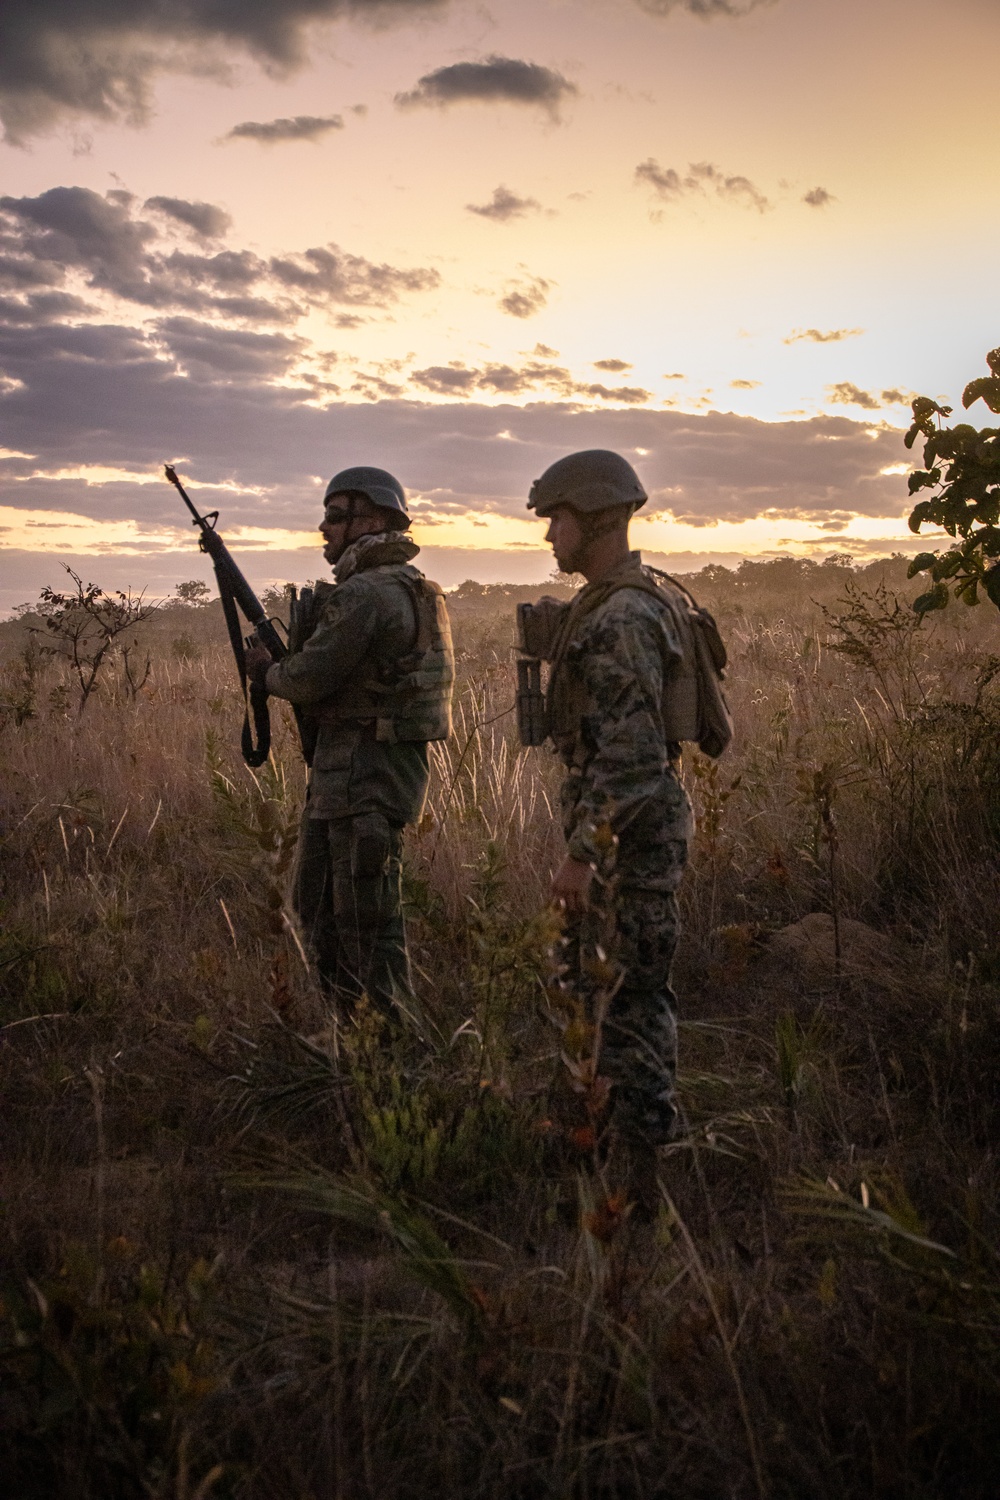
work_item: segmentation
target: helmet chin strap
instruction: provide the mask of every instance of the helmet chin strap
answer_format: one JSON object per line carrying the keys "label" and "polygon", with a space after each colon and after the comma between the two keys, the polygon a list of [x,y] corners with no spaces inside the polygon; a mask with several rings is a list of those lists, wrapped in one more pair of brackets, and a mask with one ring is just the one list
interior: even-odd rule
{"label": "helmet chin strap", "polygon": [[588,556],[594,544],[604,536],[620,528],[625,531],[636,506],[613,506],[597,512],[585,513],[574,511],[580,529],[581,539],[578,553],[572,560],[571,572],[585,572]]}
{"label": "helmet chin strap", "polygon": [[581,532],[584,546],[588,547],[603,536],[619,528],[626,530],[632,515],[636,507],[632,505],[626,506],[614,506],[600,511],[588,513],[575,512]]}

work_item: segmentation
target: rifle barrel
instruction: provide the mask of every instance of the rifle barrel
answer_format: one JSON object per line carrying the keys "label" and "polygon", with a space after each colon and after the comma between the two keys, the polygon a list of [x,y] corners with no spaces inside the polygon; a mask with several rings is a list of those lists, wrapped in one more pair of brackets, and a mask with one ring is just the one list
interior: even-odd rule
{"label": "rifle barrel", "polygon": [[225,585],[262,642],[270,652],[274,660],[281,660],[287,653],[287,648],[250,585],[233,559],[225,543],[213,526],[209,518],[201,516],[191,500],[172,465],[166,464],[164,468],[166,477],[177,489],[193,517],[193,524],[201,527],[201,547],[212,559],[221,593]]}
{"label": "rifle barrel", "polygon": [[188,495],[175,470],[172,465],[165,465],[165,473],[167,478],[177,489],[192,515],[194,524],[207,528],[207,521],[199,513]]}

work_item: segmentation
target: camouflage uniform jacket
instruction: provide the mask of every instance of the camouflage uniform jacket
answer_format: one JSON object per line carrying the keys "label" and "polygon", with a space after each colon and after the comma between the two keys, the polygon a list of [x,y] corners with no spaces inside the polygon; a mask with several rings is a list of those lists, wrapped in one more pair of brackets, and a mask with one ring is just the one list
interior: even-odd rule
{"label": "camouflage uniform jacket", "polygon": [[[677,773],[680,746],[665,739],[662,712],[665,673],[681,658],[681,648],[668,606],[640,588],[619,587],[590,609],[591,600],[606,590],[608,579],[581,589],[567,624],[570,637],[558,656],[550,691],[551,737],[568,770],[560,798],[569,856],[582,862],[606,863],[606,840],[599,831],[609,824],[618,840],[616,868],[622,884],[662,891],[674,890],[680,882],[693,825],[690,804]],[[633,552],[624,569],[641,570],[641,557]]]}
{"label": "camouflage uniform jacket", "polygon": [[[335,819],[379,812],[397,826],[417,820],[424,804],[429,776],[427,742],[434,734],[394,742],[377,735],[374,718],[344,715],[344,699],[358,701],[359,684],[371,677],[391,676],[396,665],[414,651],[418,630],[414,609],[414,584],[421,584],[424,576],[409,563],[419,550],[409,537],[394,532],[362,537],[347,549],[335,567],[336,584],[316,586],[315,624],[302,649],[268,668],[267,691],[303,707],[319,721],[307,810],[312,817]],[[437,689],[446,717],[449,711],[451,684],[451,644],[442,602],[445,642]]]}

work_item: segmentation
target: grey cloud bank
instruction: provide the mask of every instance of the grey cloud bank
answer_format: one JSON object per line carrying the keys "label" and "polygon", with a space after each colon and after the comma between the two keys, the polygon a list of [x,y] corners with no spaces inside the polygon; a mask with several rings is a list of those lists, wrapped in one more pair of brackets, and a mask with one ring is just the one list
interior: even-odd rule
{"label": "grey cloud bank", "polygon": [[138,214],[134,196],[118,189],[102,196],[88,188],[60,186],[33,197],[0,197],[0,289],[23,294],[36,287],[56,287],[71,274],[83,275],[87,286],[149,309],[177,310],[257,321],[289,322],[303,315],[308,307],[341,304],[386,308],[406,294],[430,291],[440,283],[440,273],[430,268],[401,268],[369,261],[331,244],[264,258],[246,250],[211,249],[203,242],[225,234],[230,217],[217,205],[163,197],[149,199],[144,207],[191,230],[199,243],[197,253],[159,244],[160,228]]}
{"label": "grey cloud bank", "polygon": [[0,10],[0,115],[9,141],[19,145],[66,114],[141,123],[148,113],[150,80],[164,67],[204,73],[209,52],[244,51],[274,69],[288,71],[304,62],[306,29],[312,23],[368,14],[381,22],[445,8],[447,0],[224,0],[187,0],[174,4],[153,0],[5,0]]}
{"label": "grey cloud bank", "polygon": [[315,142],[330,131],[342,129],[344,122],[340,115],[322,117],[306,115],[299,115],[291,118],[282,117],[266,122],[247,121],[239,123],[227,132],[225,139],[249,139],[264,145],[301,141]]}
{"label": "grey cloud bank", "polygon": [[397,105],[403,109],[427,106],[442,107],[465,102],[506,103],[540,107],[555,118],[563,101],[579,93],[576,86],[557,71],[532,62],[492,54],[482,61],[456,63],[443,66],[421,77],[413,89],[395,96]]}
{"label": "grey cloud bank", "polygon": [[777,0],[635,0],[640,9],[657,16],[666,16],[675,11],[682,10],[706,20],[710,20],[719,17],[739,18],[763,6],[775,4]]}
{"label": "grey cloud bank", "polygon": [[218,206],[204,202],[194,202],[174,197],[158,195],[146,200],[143,207],[160,213],[194,232],[196,236],[205,239],[223,238],[231,227],[231,216]]}
{"label": "grey cloud bank", "polygon": [[222,497],[230,524],[299,529],[315,524],[316,478],[362,458],[396,470],[421,500],[417,508],[427,519],[479,511],[522,516],[529,483],[560,453],[588,446],[649,451],[636,460],[653,498],[648,512],[667,512],[701,527],[765,515],[823,521],[834,511],[897,517],[905,504],[903,481],[880,470],[901,460],[900,432],[836,416],[773,424],[730,413],[689,414],[644,408],[584,411],[568,400],[486,407],[467,400],[435,405],[403,399],[311,406],[312,387],[268,384],[294,355],[293,342],[280,335],[233,335],[178,318],[164,323],[158,343],[138,329],[107,326],[0,328],[0,428],[7,448],[36,457],[0,459],[0,501],[8,505],[159,524],[171,508],[158,486],[124,481],[90,485],[57,474],[87,464],[145,473],[174,458],[201,484],[231,486]]}

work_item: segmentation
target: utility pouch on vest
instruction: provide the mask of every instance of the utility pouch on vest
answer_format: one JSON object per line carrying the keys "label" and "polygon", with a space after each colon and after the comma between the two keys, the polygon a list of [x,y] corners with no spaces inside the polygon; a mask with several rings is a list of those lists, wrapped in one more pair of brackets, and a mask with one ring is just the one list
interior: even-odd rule
{"label": "utility pouch on vest", "polygon": [[288,649],[290,654],[300,652],[313,627],[314,603],[314,588],[305,587],[300,591],[292,588],[289,603]]}
{"label": "utility pouch on vest", "polygon": [[[287,638],[289,655],[301,652],[303,645],[315,626],[315,590],[311,587],[303,587],[300,591],[292,587],[288,604],[289,616]],[[305,708],[300,707],[295,710],[306,765],[311,768],[315,756],[319,730],[319,725],[315,715]]]}
{"label": "utility pouch on vest", "polygon": [[535,603],[522,603],[517,605],[517,625],[520,650],[528,656],[547,661],[553,660],[570,607],[569,602],[563,602],[548,596],[544,596]]}
{"label": "utility pouch on vest", "polygon": [[541,661],[535,657],[520,657],[517,662],[517,678],[518,682],[516,698],[517,726],[521,744],[526,747],[541,746],[547,737],[547,718],[545,700],[541,684]]}
{"label": "utility pouch on vest", "polygon": [[517,689],[516,702],[518,731],[521,744],[526,747],[541,746],[548,736],[548,717],[541,679],[541,662],[554,660],[571,605],[545,595],[535,603],[518,603],[516,612],[519,650],[524,654],[517,661]]}

